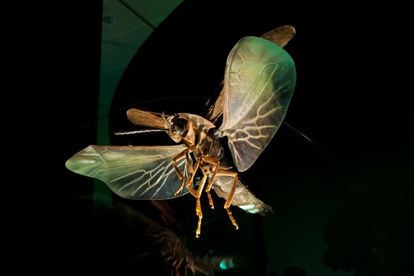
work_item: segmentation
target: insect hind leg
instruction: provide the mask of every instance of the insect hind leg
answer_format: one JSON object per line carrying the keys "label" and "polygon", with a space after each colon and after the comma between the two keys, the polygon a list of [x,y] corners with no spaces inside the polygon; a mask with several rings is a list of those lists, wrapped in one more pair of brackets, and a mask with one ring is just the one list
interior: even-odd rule
{"label": "insect hind leg", "polygon": [[238,174],[237,172],[221,169],[219,169],[216,174],[218,176],[228,176],[233,177],[233,184],[229,194],[226,201],[224,205],[224,209],[225,209],[231,222],[236,229],[236,230],[240,228],[239,227],[236,221],[231,212],[230,208],[234,195],[236,187],[237,189],[238,179]]}

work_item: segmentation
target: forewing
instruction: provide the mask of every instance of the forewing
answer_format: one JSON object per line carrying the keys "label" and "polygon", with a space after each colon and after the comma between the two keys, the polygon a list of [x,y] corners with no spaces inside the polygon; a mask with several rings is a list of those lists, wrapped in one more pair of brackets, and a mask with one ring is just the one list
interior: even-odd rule
{"label": "forewing", "polygon": [[221,136],[227,136],[230,150],[232,154],[233,160],[239,171],[245,171],[249,169],[276,133],[284,118],[295,87],[296,75],[294,62],[288,53],[276,44],[262,38],[254,37],[244,37],[234,46],[228,57],[226,67],[224,85],[223,123],[220,129]]}
{"label": "forewing", "polygon": [[[116,194],[124,198],[131,199],[167,199],[180,196],[185,194],[189,191],[185,187],[180,194],[174,195],[181,183],[173,166],[172,159],[187,148],[185,145],[164,146],[101,146],[91,145],[77,153],[66,162],[66,167],[70,170],[76,173],[101,180]],[[185,158],[178,161],[178,167],[183,172],[187,172]]]}

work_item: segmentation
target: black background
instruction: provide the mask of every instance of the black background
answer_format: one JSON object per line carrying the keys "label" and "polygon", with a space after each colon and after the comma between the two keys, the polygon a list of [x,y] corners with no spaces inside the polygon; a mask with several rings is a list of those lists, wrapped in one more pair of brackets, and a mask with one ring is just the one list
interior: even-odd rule
{"label": "black background", "polygon": [[[110,118],[112,129],[123,128],[121,110],[158,97],[183,96],[185,100],[162,104],[157,108],[191,112],[200,108],[196,105],[188,106],[188,96],[201,98],[190,102],[202,102],[216,90],[221,79],[226,55],[236,41],[245,34],[257,35],[283,24],[293,24],[298,34],[287,47],[297,66],[297,86],[286,121],[307,134],[328,153],[355,188],[363,206],[349,189],[342,188],[355,203],[345,200],[352,210],[332,219],[335,223],[327,231],[326,238],[333,248],[344,248],[337,244],[348,243],[347,237],[361,247],[334,256],[359,255],[352,253],[367,250],[362,244],[371,238],[382,251],[383,263],[368,264],[365,257],[328,259],[326,265],[338,269],[360,268],[354,275],[407,275],[411,269],[408,257],[412,255],[412,194],[410,190],[414,179],[412,173],[413,136],[410,75],[409,14],[397,2],[364,6],[352,1],[328,4],[303,4],[298,2],[260,1],[244,5],[230,1],[185,1],[153,34],[136,55],[117,89]],[[117,242],[102,244],[118,227],[90,214],[90,204],[75,204],[73,197],[92,194],[91,185],[68,172],[63,165],[65,160],[88,143],[94,143],[96,128],[92,122],[96,120],[98,96],[101,18],[102,4],[95,0],[80,6],[71,3],[64,6],[49,6],[38,13],[28,7],[20,15],[28,21],[12,33],[6,44],[14,50],[7,58],[10,62],[7,72],[15,73],[3,94],[10,96],[3,102],[4,136],[11,139],[4,144],[7,149],[5,161],[12,166],[4,172],[4,180],[8,227],[7,256],[13,257],[6,267],[9,274],[38,271],[48,274],[67,272],[113,272],[118,275],[131,271],[122,267],[123,248]],[[243,176],[248,180],[260,176],[259,184],[276,177],[272,173],[274,163],[284,169],[281,184],[269,188],[264,184],[253,186],[254,191],[263,195],[270,189],[287,196],[278,200],[281,211],[295,204],[296,191],[312,193],[312,187],[301,187],[307,173],[317,171],[319,176],[324,174],[342,179],[325,158],[286,128],[281,128],[279,136],[280,145],[273,143],[251,172]],[[259,261],[255,261],[257,274],[264,274]],[[256,230],[260,233],[261,223],[258,219]],[[298,218],[291,218],[293,224]]]}

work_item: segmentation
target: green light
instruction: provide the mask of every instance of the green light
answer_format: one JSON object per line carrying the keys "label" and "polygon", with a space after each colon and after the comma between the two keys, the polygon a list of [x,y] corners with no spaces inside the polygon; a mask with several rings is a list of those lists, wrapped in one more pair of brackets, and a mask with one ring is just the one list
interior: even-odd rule
{"label": "green light", "polygon": [[234,263],[232,258],[226,259],[228,258],[224,259],[220,262],[219,267],[221,270],[225,270],[230,269],[234,267]]}

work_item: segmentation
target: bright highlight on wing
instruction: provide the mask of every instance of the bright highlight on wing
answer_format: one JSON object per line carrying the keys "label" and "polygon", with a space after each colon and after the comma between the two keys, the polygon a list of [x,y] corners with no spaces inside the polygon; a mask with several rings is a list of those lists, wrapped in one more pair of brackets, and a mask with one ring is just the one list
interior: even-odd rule
{"label": "bright highlight on wing", "polygon": [[[254,214],[258,213],[263,215],[267,212],[272,212],[272,208],[263,202],[250,192],[244,184],[239,180],[235,189],[234,196],[232,201],[232,205],[240,208],[249,213]],[[233,180],[231,177],[225,176],[217,176],[214,184],[213,188],[217,196],[222,198],[227,199],[229,195],[232,188]]]}

